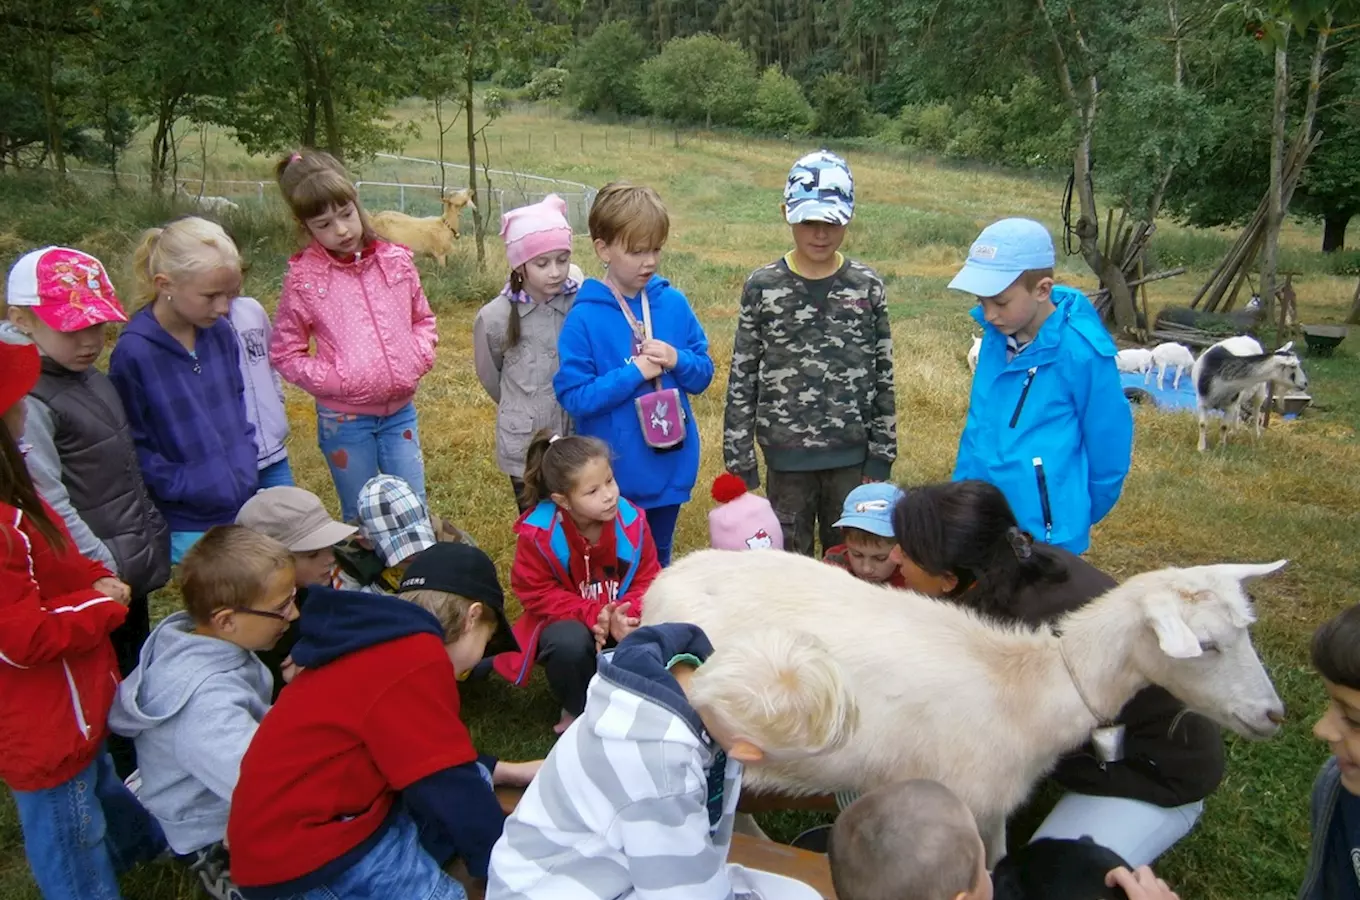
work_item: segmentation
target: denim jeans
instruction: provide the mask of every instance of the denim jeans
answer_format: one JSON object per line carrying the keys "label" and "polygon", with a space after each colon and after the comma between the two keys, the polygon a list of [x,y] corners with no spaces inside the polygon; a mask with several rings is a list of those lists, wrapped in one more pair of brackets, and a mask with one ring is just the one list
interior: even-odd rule
{"label": "denim jeans", "polygon": [[289,459],[286,457],[258,471],[258,488],[262,490],[270,487],[283,486],[296,486]]}
{"label": "denim jeans", "polygon": [[643,510],[656,547],[659,565],[664,568],[670,564],[672,553],[674,535],[681,506],[677,504]]}
{"label": "denim jeans", "polygon": [[292,896],[287,900],[388,900],[393,897],[405,900],[466,900],[466,892],[456,880],[442,871],[438,864],[420,845],[417,827],[407,815],[399,813],[386,833],[361,859],[328,883]]}
{"label": "denim jeans", "polygon": [[135,864],[153,859],[165,849],[166,841],[160,827],[116,775],[109,753],[102,751],[91,764],[69,781],[49,789],[13,792],[24,837],[25,849],[32,874],[45,900],[118,900],[120,893],[117,875]]}
{"label": "denim jeans", "polygon": [[330,469],[341,505],[344,521],[357,521],[357,499],[363,484],[378,474],[388,474],[404,479],[427,507],[424,469],[414,402],[386,416],[372,416],[337,412],[318,404],[318,443]]}

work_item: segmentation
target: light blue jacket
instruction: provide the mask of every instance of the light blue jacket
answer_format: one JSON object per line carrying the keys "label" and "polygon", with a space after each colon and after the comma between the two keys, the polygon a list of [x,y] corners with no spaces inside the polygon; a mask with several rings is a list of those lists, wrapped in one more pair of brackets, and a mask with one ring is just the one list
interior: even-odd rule
{"label": "light blue jacket", "polygon": [[1008,362],[1005,335],[984,322],[980,307],[972,311],[984,332],[953,478],[986,480],[1002,490],[1022,527],[1040,540],[1079,554],[1089,547],[1089,529],[1115,506],[1131,464],[1133,432],[1132,414],[1114,360],[1116,346],[1085,295],[1074,289],[1055,285],[1052,296],[1056,307],[1027,349]]}

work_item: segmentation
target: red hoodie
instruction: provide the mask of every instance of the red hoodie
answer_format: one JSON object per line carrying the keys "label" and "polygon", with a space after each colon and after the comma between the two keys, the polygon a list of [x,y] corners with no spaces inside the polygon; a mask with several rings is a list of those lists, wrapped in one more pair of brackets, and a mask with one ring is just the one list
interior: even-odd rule
{"label": "red hoodie", "polygon": [[116,657],[107,635],[124,621],[127,608],[91,587],[97,579],[114,576],[103,565],[80,556],[60,517],[44,501],[43,508],[65,537],[65,547],[57,551],[20,510],[0,501],[0,778],[15,791],[36,791],[60,785],[81,772],[95,758],[106,735],[107,718],[119,681]]}

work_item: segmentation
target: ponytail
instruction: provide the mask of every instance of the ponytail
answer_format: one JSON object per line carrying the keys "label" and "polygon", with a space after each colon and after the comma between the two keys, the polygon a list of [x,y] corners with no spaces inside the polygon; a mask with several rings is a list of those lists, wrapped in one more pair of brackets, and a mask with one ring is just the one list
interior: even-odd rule
{"label": "ponytail", "polygon": [[510,313],[507,325],[506,336],[506,348],[517,347],[521,337],[521,327],[519,311],[516,307],[517,303],[513,298],[524,290],[524,278],[521,269],[516,268],[511,271],[508,282],[509,291],[511,296],[510,307]]}
{"label": "ponytail", "polygon": [[609,446],[599,438],[577,435],[564,437],[554,434],[549,429],[542,429],[535,433],[527,449],[523,492],[520,499],[526,508],[531,508],[555,494],[568,494],[573,489],[577,475],[590,462],[596,459],[610,459]]}
{"label": "ponytail", "polygon": [[309,148],[303,148],[284,157],[275,165],[276,180],[284,200],[299,226],[306,232],[305,223],[331,209],[353,204],[359,215],[363,230],[363,243],[367,244],[378,238],[360,201],[357,189],[341,162],[329,153]]}
{"label": "ponytail", "polygon": [[218,267],[231,267],[240,272],[242,265],[238,247],[220,224],[191,214],[172,220],[163,227],[149,229],[144,232],[133,256],[133,267],[139,308],[154,302],[159,292],[154,281],[157,275],[165,275],[171,278],[208,271]]}

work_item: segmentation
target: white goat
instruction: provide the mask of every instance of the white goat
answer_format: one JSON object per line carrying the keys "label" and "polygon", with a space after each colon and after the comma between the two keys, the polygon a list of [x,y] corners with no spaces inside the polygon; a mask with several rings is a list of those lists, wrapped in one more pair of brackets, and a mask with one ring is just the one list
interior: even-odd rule
{"label": "white goat", "polygon": [[[1192,351],[1183,344],[1168,342],[1159,344],[1152,349],[1152,362],[1157,368],[1157,386],[1159,390],[1164,389],[1164,382],[1167,369],[1174,369],[1173,390],[1178,390],[1182,376],[1192,368],[1195,361]],[[1145,385],[1151,379],[1151,369],[1145,376]]]}
{"label": "white goat", "polygon": [[1118,371],[1128,373],[1147,374],[1151,369],[1153,362],[1152,352],[1142,348],[1132,348],[1118,351],[1115,358]]}
{"label": "white goat", "polygon": [[1292,350],[1292,341],[1272,353],[1263,352],[1259,343],[1247,336],[1237,336],[1217,343],[1209,348],[1194,362],[1192,377],[1196,391],[1199,428],[1199,452],[1207,451],[1207,418],[1209,410],[1218,410],[1224,413],[1220,426],[1220,448],[1226,444],[1228,429],[1244,417],[1244,411],[1254,419],[1257,439],[1262,435],[1262,410],[1268,385],[1272,384],[1284,390],[1306,390],[1308,381],[1298,357]]}
{"label": "white goat", "polygon": [[229,211],[239,210],[239,205],[230,199],[219,196],[196,194],[188,190],[183,182],[177,184],[177,192],[188,198],[200,208],[211,212],[222,213]]}
{"label": "white goat", "polygon": [[1004,823],[1061,754],[1084,743],[1102,716],[1114,716],[1138,691],[1151,684],[1161,685],[1192,709],[1245,736],[1265,739],[1278,729],[1284,709],[1250,641],[1246,627],[1256,618],[1240,580],[1272,573],[1286,563],[1206,566],[1141,573],[1057,622],[1055,631],[998,626],[954,604],[860,581],[848,572],[800,555],[705,550],[691,554],[662,572],[644,597],[643,625],[676,620],[700,625],[716,647],[738,642],[754,622],[776,622],[815,633],[829,646],[851,682],[861,718],[855,734],[846,745],[825,755],[747,767],[743,783],[755,792],[797,796],[845,791],[861,792],[908,778],[930,778],[949,786],[972,809],[988,843],[989,859],[1004,850]]}
{"label": "white goat", "polygon": [[475,209],[469,188],[454,192],[445,192],[441,199],[443,210],[441,216],[427,217],[413,217],[401,212],[388,210],[375,213],[371,216],[372,226],[379,235],[392,242],[406,246],[414,252],[430,255],[443,267],[453,248],[453,241],[459,238],[458,222],[461,211],[465,206]]}
{"label": "white goat", "polygon": [[971,372],[975,372],[977,367],[980,349],[982,341],[981,337],[973,336],[972,343],[967,355],[967,362]]}

